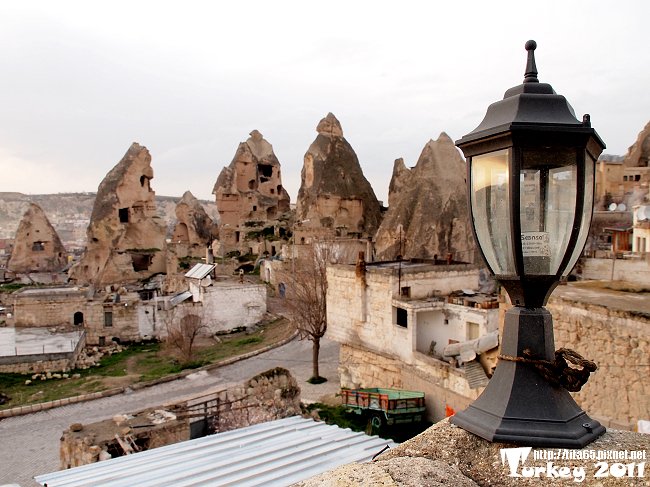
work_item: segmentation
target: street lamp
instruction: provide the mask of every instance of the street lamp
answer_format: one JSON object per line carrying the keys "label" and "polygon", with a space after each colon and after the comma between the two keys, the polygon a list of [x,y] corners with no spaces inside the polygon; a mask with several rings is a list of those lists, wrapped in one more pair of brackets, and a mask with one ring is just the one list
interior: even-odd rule
{"label": "street lamp", "polygon": [[[552,316],[543,306],[554,288],[574,267],[585,245],[592,216],[595,162],[605,146],[590,124],[588,114],[579,122],[565,97],[556,94],[549,84],[538,82],[534,56],[535,41],[527,41],[528,57],[524,83],[505,92],[504,99],[492,104],[480,126],[455,143],[467,158],[467,180],[473,231],[487,266],[506,290],[514,306],[505,315],[500,361],[488,386],[477,400],[466,409],[453,417],[453,423],[490,441],[511,442],[533,446],[579,448],[591,442],[606,430],[579,408],[566,389],[578,391],[596,365],[569,350],[554,351]],[[565,358],[581,367],[568,367]]]}

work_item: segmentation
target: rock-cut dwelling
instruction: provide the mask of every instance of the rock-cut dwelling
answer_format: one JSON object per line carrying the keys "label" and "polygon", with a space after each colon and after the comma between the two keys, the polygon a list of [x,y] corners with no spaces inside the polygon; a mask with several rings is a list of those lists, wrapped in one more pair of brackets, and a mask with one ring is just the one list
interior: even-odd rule
{"label": "rock-cut dwelling", "polygon": [[60,272],[67,264],[67,255],[59,236],[42,209],[34,203],[30,203],[19,224],[13,248],[7,266],[8,270],[17,273],[23,273]]}
{"label": "rock-cut dwelling", "polygon": [[286,223],[290,206],[290,198],[282,183],[280,163],[274,152],[271,144],[265,140],[259,131],[253,130],[245,142],[240,143],[233,159],[229,166],[223,168],[213,188],[220,219],[219,228],[219,239],[222,249],[214,249],[221,255],[229,251],[238,250],[244,253],[251,252],[256,254],[273,247],[268,245],[265,237],[281,238],[286,235]]}
{"label": "rock-cut dwelling", "polygon": [[144,147],[134,142],[119,163],[110,170],[99,186],[87,233],[87,246],[80,262],[70,270],[70,279],[78,283],[100,285],[135,282],[166,271],[165,257],[166,247],[166,230],[156,213],[155,194],[150,185],[153,174],[150,152]]}

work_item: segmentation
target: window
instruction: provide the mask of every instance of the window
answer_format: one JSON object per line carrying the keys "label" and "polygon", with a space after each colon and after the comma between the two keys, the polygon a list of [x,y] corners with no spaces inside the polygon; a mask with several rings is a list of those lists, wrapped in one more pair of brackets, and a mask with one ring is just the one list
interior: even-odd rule
{"label": "window", "polygon": [[112,311],[106,311],[105,309],[104,314],[104,327],[112,327],[113,325],[113,315]]}
{"label": "window", "polygon": [[642,175],[638,174],[634,176],[634,181],[640,181],[641,177],[641,176]]}
{"label": "window", "polygon": [[118,211],[119,219],[120,223],[128,223],[129,221],[129,208],[119,208]]}
{"label": "window", "polygon": [[401,290],[400,295],[403,297],[409,297],[410,299],[411,293],[411,288],[408,286],[404,287],[402,287]]}
{"label": "window", "polygon": [[40,241],[37,241],[33,243],[32,247],[32,251],[44,251],[45,249],[45,247],[44,242]]}
{"label": "window", "polygon": [[407,328],[408,322],[408,314],[406,309],[398,308],[396,308],[396,323],[397,325],[402,327]]}
{"label": "window", "polygon": [[473,340],[479,338],[479,325],[478,323],[470,322],[466,322],[466,328],[467,340]]}

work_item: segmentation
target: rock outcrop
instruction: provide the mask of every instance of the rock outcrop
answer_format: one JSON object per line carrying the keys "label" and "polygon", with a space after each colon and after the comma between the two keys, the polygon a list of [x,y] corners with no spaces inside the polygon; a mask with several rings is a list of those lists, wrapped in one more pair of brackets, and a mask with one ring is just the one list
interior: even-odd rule
{"label": "rock outcrop", "polygon": [[204,257],[206,249],[218,235],[218,229],[214,221],[210,218],[201,204],[193,195],[190,191],[186,191],[181,199],[176,206],[175,210],[177,221],[173,231],[171,240],[174,245],[184,247],[184,254],[196,257]]}
{"label": "rock outcrop", "polygon": [[624,160],[624,165],[628,167],[650,167],[650,121],[638,135],[634,144],[629,148]]}
{"label": "rock outcrop", "polygon": [[87,246],[81,261],[71,269],[70,278],[77,283],[100,285],[134,282],[165,271],[166,231],[156,214],[155,195],[149,184],[153,176],[150,153],[146,148],[134,142],[122,159],[106,176],[99,186],[87,232]]}
{"label": "rock outcrop", "polygon": [[400,255],[404,258],[448,258],[449,254],[456,261],[472,262],[476,261],[476,247],[470,227],[465,177],[466,172],[465,163],[449,136],[442,132],[437,141],[430,140],[425,146],[415,167],[408,169],[401,158],[396,160],[389,189],[389,208],[376,235],[376,251],[378,260],[394,260]]}
{"label": "rock outcrop", "polygon": [[304,163],[301,175],[301,185],[297,200],[296,219],[301,222],[300,231],[308,235],[323,237],[355,237],[360,238],[374,235],[381,221],[381,210],[380,205],[370,184],[365,178],[354,150],[344,137],[340,123],[333,114],[329,113],[317,126],[318,135],[304,156]]}
{"label": "rock outcrop", "polygon": [[290,197],[282,185],[280,163],[273,151],[272,145],[264,139],[259,131],[253,130],[245,142],[240,143],[233,159],[229,166],[223,168],[213,189],[220,218],[219,228],[222,250],[248,249],[250,242],[246,242],[245,233],[259,235],[271,223],[281,218],[290,208]]}
{"label": "rock outcrop", "polygon": [[67,265],[67,254],[56,231],[39,205],[30,203],[19,224],[16,234],[13,249],[7,265],[8,270],[16,273],[47,272],[60,272]]}
{"label": "rock outcrop", "polygon": [[[549,449],[535,448],[538,456],[531,452],[516,465],[510,465],[502,455],[502,448],[511,448],[517,445],[502,443],[491,443],[452,424],[446,419],[434,425],[419,435],[378,456],[374,461],[361,464],[352,463],[297,483],[295,487],[348,487],[357,485],[391,487],[489,486],[507,487],[534,486],[547,486],[557,481],[563,485],[576,484],[595,487],[610,486],[647,486],[647,470],[644,477],[638,470],[639,462],[634,463],[634,472],[629,476],[625,470],[621,476],[615,477],[606,470],[607,478],[597,476],[601,466],[589,456],[591,452],[634,451],[645,455],[650,449],[650,436],[633,432],[610,430],[580,451],[576,450],[575,458],[557,458],[550,462],[545,455]],[[533,473],[529,478],[521,473],[525,468]],[[612,466],[618,460],[611,460],[605,465]],[[511,467],[518,475],[511,475]],[[559,470],[565,476],[560,479]]]}

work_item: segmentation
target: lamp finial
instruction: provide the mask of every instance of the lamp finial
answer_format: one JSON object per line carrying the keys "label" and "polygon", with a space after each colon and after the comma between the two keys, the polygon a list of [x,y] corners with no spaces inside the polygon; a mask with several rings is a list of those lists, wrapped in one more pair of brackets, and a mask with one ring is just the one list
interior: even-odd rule
{"label": "lamp finial", "polygon": [[524,83],[538,83],[539,81],[537,77],[538,73],[536,66],[534,54],[535,49],[537,48],[537,44],[534,40],[530,40],[525,43],[525,48],[528,52],[528,54]]}

